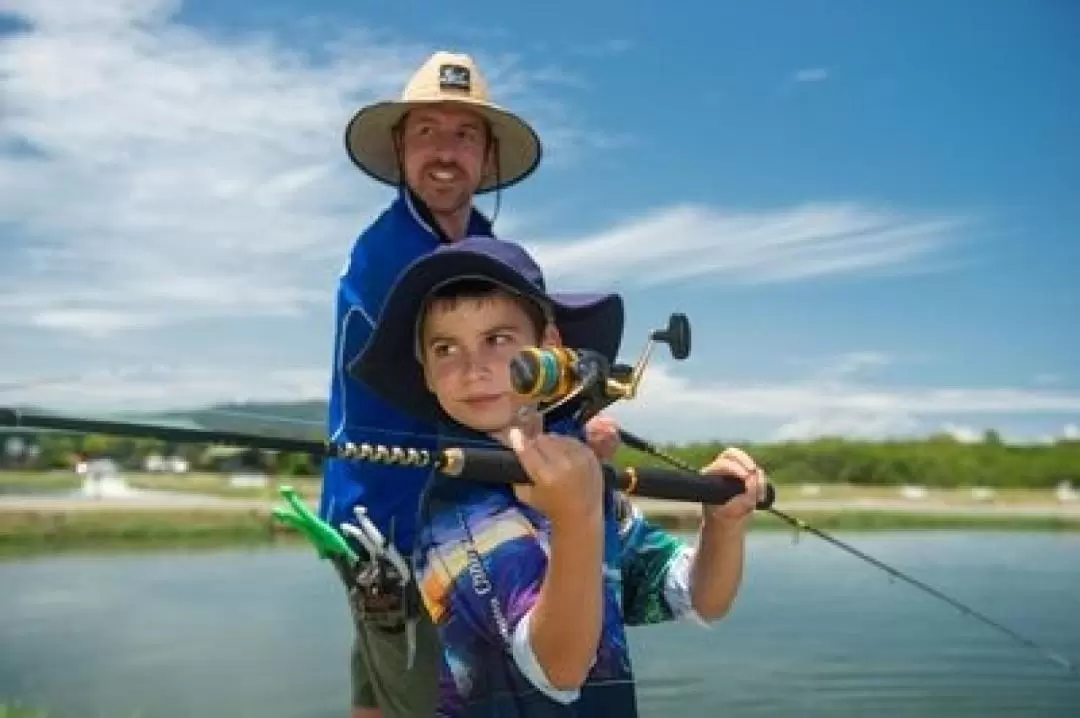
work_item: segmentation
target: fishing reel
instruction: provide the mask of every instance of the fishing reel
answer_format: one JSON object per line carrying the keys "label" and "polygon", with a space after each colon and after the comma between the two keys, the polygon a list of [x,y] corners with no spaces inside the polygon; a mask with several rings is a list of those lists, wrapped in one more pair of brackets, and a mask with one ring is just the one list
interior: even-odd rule
{"label": "fishing reel", "polygon": [[689,321],[684,313],[672,313],[669,318],[668,326],[664,329],[653,330],[645,347],[635,365],[614,364],[611,369],[604,386],[605,392],[614,400],[635,398],[643,375],[655,347],[659,343],[666,344],[672,357],[679,362],[688,358],[691,348],[691,331]]}
{"label": "fishing reel", "polygon": [[635,398],[645,371],[657,344],[666,344],[673,358],[681,362],[689,356],[691,348],[691,332],[689,320],[684,313],[672,313],[666,328],[653,330],[638,360],[632,365],[608,362],[606,358],[593,351],[560,347],[545,348],[535,347],[524,350],[513,359],[510,366],[511,382],[516,392],[543,405],[539,410],[543,415],[549,413],[573,400],[578,400],[578,407],[574,414],[579,421],[585,422],[615,402]]}

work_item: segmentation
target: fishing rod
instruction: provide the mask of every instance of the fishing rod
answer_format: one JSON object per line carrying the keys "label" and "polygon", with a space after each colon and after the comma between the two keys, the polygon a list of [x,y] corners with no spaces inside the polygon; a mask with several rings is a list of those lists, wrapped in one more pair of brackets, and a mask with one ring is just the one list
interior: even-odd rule
{"label": "fishing rod", "polygon": [[[156,424],[66,416],[24,411],[16,408],[0,407],[0,427],[46,429],[134,438],[147,438],[180,443],[198,443],[304,454],[317,459],[330,458],[397,466],[434,469],[445,476],[489,484],[529,484],[531,480],[513,452],[508,449],[463,446],[432,450],[404,446],[368,443],[336,443],[285,437],[269,437],[251,433],[165,426]],[[685,472],[651,467],[626,467],[621,469],[602,463],[605,484],[610,488],[641,497],[695,503],[723,504],[744,490],[742,482],[732,476],[706,481],[697,476],[687,476]],[[776,496],[773,490],[759,505],[770,505]]]}

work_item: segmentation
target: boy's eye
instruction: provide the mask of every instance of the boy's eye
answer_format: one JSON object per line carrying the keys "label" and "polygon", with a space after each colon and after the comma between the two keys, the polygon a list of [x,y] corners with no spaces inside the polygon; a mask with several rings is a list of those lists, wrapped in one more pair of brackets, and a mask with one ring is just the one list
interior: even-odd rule
{"label": "boy's eye", "polygon": [[452,351],[452,346],[444,343],[432,345],[431,350],[433,356],[440,358],[448,356]]}

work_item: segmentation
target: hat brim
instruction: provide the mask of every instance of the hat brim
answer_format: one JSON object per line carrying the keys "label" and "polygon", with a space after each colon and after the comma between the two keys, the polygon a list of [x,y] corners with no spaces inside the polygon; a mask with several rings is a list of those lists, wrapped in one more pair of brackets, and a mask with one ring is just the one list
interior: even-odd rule
{"label": "hat brim", "polygon": [[[375,328],[364,349],[347,366],[349,375],[363,383],[397,409],[419,419],[436,423],[447,418],[434,396],[427,388],[422,367],[416,355],[416,330],[420,312],[430,291],[449,281],[470,277],[491,281],[523,296],[542,300],[551,306],[563,344],[569,348],[586,349],[601,353],[611,364],[616,361],[623,334],[624,308],[621,296],[613,293],[543,293],[507,265],[489,256],[461,250],[455,253],[426,255],[404,271],[391,290]],[[576,409],[573,401],[550,412],[551,419],[563,418]]]}
{"label": "hat brim", "polygon": [[348,156],[357,167],[376,180],[396,186],[402,183],[392,135],[393,129],[407,112],[419,106],[446,104],[461,106],[479,114],[490,124],[493,135],[498,138],[498,172],[491,172],[483,177],[477,190],[478,194],[509,187],[521,181],[533,173],[541,160],[542,148],[538,135],[528,123],[497,105],[467,98],[451,99],[439,99],[428,101],[390,101],[377,103],[361,109],[352,118],[345,129],[345,145]]}

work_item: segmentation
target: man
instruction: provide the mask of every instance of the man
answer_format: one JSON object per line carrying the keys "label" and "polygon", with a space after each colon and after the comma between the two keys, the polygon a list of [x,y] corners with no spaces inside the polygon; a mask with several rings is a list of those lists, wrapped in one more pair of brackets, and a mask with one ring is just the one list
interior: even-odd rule
{"label": "man", "polygon": [[[538,166],[542,154],[540,140],[527,122],[489,100],[487,83],[471,57],[437,51],[412,76],[399,100],[375,103],[358,111],[346,128],[345,143],[350,158],[362,171],[379,181],[398,188],[398,197],[357,239],[338,284],[337,321],[328,423],[331,440],[338,442],[397,444],[433,449],[434,426],[403,415],[347,375],[344,362],[364,348],[393,280],[408,264],[442,244],[460,241],[466,236],[494,236],[491,222],[472,206],[475,194],[498,193],[528,177]],[[412,639],[403,615],[406,605],[419,597],[379,594],[343,571],[357,630],[353,651],[353,718],[390,718],[431,715],[436,697],[436,672],[439,650],[433,627],[421,609]],[[335,527],[354,519],[354,506],[363,505],[369,518],[406,560],[412,553],[419,496],[430,471],[327,460],[319,509],[320,517]],[[604,459],[615,451],[614,426],[600,421],[589,430],[589,443]],[[412,668],[407,670],[411,639],[415,641]]]}

